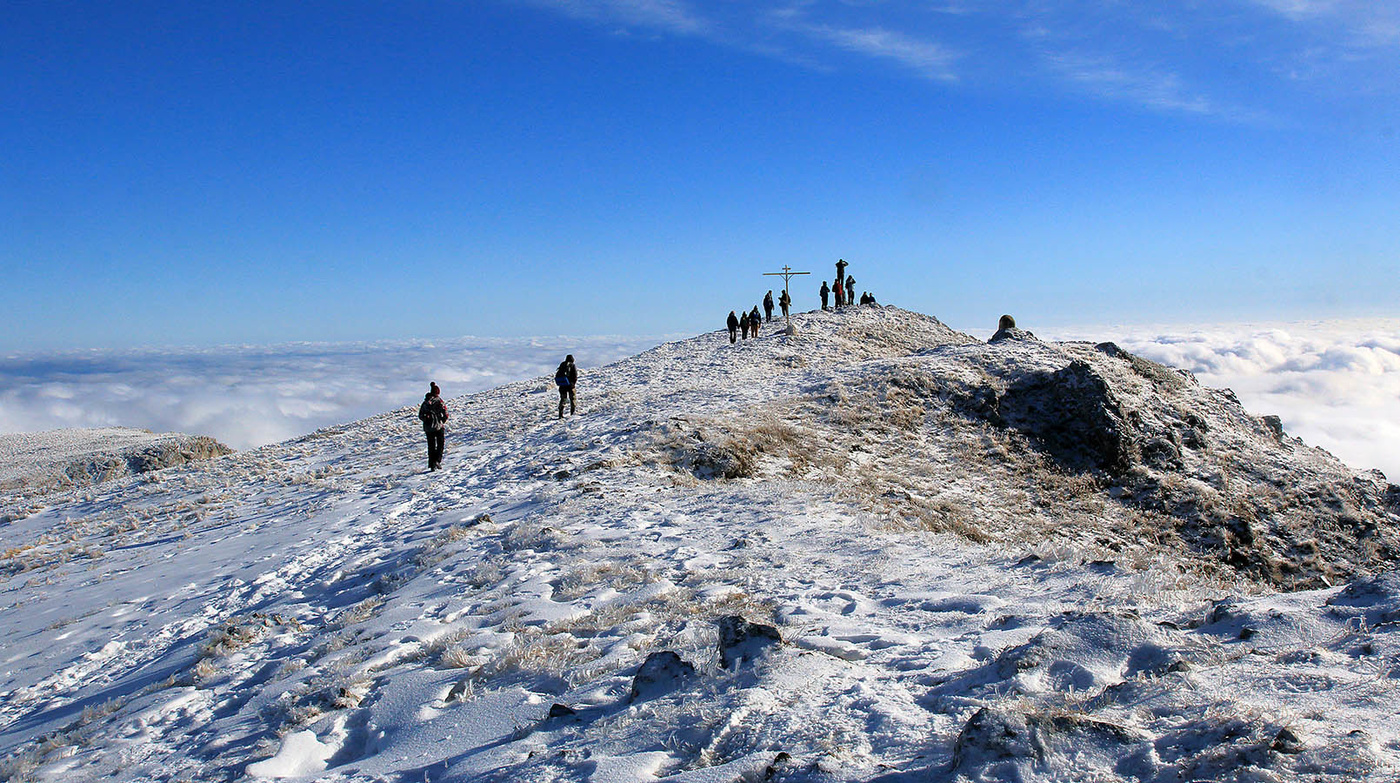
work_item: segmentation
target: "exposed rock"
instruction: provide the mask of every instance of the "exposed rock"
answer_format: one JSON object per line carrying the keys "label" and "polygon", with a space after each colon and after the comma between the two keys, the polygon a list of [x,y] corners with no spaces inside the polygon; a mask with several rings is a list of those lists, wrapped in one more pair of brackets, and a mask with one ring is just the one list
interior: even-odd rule
{"label": "exposed rock", "polygon": [[1036,373],[1010,387],[999,399],[997,405],[997,421],[1030,437],[1067,467],[1074,469],[1101,469],[1116,474],[1125,473],[1137,460],[1139,453],[1133,428],[1125,419],[1123,408],[1103,378],[1084,361],[1073,361],[1063,369],[1050,373]]}
{"label": "exposed rock", "polygon": [[1039,342],[1033,333],[1020,329],[1014,326],[999,328],[997,332],[987,341],[992,344],[1007,341],[1022,341]]}
{"label": "exposed rock", "polygon": [[775,627],[762,624],[752,623],[739,616],[725,616],[718,621],[720,662],[723,668],[732,669],[745,662],[751,662],[765,654],[771,649],[782,644],[781,635]]}
{"label": "exposed rock", "polygon": [[991,762],[1012,759],[1031,759],[1039,761],[1044,759],[1045,749],[1024,714],[1007,710],[984,707],[977,710],[964,725],[955,741],[953,751],[952,772],[965,773]]}
{"label": "exposed rock", "polygon": [[660,651],[650,654],[640,667],[633,679],[630,694],[631,701],[653,698],[677,690],[696,675],[694,666],[680,658],[678,654],[672,651]]}

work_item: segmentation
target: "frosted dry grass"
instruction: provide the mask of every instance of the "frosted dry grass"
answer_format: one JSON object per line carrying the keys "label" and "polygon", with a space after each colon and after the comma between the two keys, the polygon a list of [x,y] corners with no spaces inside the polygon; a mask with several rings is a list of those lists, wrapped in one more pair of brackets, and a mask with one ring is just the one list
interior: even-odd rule
{"label": "frosted dry grass", "polygon": [[329,626],[333,629],[342,629],[361,624],[374,617],[387,600],[381,595],[374,595],[348,607],[335,618]]}
{"label": "frosted dry grass", "polygon": [[552,552],[563,548],[571,542],[568,533],[557,528],[543,523],[537,519],[526,519],[516,523],[501,538],[501,547],[508,552],[519,553],[527,550],[537,552]]}

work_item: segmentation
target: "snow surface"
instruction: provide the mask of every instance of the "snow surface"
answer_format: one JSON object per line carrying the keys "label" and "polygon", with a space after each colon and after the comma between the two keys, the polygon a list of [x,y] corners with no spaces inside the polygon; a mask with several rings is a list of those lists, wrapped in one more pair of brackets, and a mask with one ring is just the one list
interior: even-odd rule
{"label": "snow surface", "polygon": [[[796,316],[797,338],[768,333],[733,347],[720,332],[666,345],[581,376],[578,417],[555,420],[553,384],[541,377],[454,399],[445,470],[430,473],[412,407],[322,430],[293,441],[75,491],[41,512],[0,527],[0,770],[12,779],[67,780],[589,781],[593,783],[786,781],[1061,780],[1395,780],[1399,775],[1400,579],[1380,574],[1329,589],[1276,594],[1260,584],[1184,567],[1173,553],[1112,560],[1073,533],[968,537],[907,524],[897,502],[878,503],[857,484],[908,478],[872,474],[890,462],[893,426],[927,427],[960,448],[990,436],[948,421],[880,423],[835,397],[890,360],[948,374],[974,372],[960,361],[982,343],[894,307]],[[971,450],[924,455],[953,497],[1005,497],[1023,490],[999,474],[976,474]],[[714,434],[738,420],[765,437],[799,439],[807,451],[762,451],[734,471]],[[732,615],[776,628],[782,643],[748,643],[743,661],[722,668],[717,621]],[[670,650],[694,668],[669,667],[673,681],[633,691],[634,677],[649,654]],[[790,401],[845,407],[839,421],[794,418]],[[948,511],[978,519],[1000,507],[973,504]]]}

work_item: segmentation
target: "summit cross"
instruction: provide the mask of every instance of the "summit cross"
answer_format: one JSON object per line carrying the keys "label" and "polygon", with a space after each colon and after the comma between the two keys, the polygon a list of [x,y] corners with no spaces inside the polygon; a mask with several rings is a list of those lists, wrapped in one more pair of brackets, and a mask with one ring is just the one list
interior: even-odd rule
{"label": "summit cross", "polygon": [[[811,273],[802,271],[795,272],[791,270],[790,266],[784,265],[781,272],[761,273],[766,276],[784,276],[784,296],[791,303],[791,298],[788,292],[788,285],[791,276],[800,275],[806,275]],[[786,323],[785,333],[789,335],[793,335],[797,332],[791,323],[790,316],[790,311],[791,307],[789,304],[788,311],[785,315]]]}

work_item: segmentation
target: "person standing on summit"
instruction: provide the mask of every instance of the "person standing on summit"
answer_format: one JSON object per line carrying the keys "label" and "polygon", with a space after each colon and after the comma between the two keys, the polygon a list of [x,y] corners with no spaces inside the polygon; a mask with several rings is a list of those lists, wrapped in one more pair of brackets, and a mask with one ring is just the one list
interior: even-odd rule
{"label": "person standing on summit", "polygon": [[771,322],[773,318],[774,301],[772,290],[769,290],[766,294],[763,301],[763,306],[765,313],[767,322]]}
{"label": "person standing on summit", "polygon": [[827,281],[823,280],[819,292],[821,300],[821,309],[824,311],[829,310],[828,301],[831,290],[828,285]]}
{"label": "person standing on summit", "polygon": [[574,357],[570,354],[561,362],[556,371],[555,381],[559,391],[558,418],[563,418],[565,401],[568,401],[570,415],[574,415],[576,411],[576,402],[575,391],[578,375]]}
{"label": "person standing on summit", "polygon": [[727,327],[731,344],[735,343],[737,339],[737,332],[740,322],[734,311],[732,309],[727,319]]}
{"label": "person standing on summit", "polygon": [[851,303],[846,296],[844,283],[845,281],[845,269],[849,264],[842,259],[838,259],[836,263],[836,276],[833,285],[833,292],[835,296],[835,303],[838,308]]}
{"label": "person standing on summit", "polygon": [[440,390],[436,383],[432,381],[429,392],[425,396],[418,413],[418,417],[422,423],[427,441],[429,471],[440,470],[445,450],[445,425],[450,416],[440,395]]}

